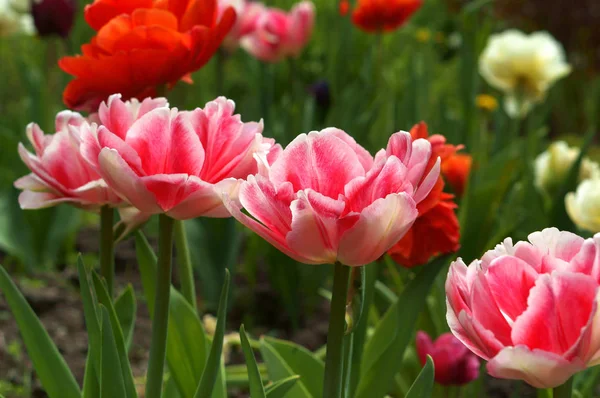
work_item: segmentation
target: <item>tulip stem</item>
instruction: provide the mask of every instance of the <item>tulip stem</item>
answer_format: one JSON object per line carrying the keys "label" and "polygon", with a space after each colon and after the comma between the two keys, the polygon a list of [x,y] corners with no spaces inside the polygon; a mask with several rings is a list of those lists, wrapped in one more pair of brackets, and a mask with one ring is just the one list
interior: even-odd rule
{"label": "tulip stem", "polygon": [[152,335],[146,385],[146,398],[160,398],[162,393],[163,374],[166,351],[167,328],[169,315],[169,306],[171,279],[173,234],[174,220],[166,215],[162,214],[159,217],[159,231],[156,291],[152,329]]}
{"label": "tulip stem", "polygon": [[106,205],[100,209],[100,273],[106,282],[108,292],[111,298],[113,297],[115,268],[114,265],[114,247],[113,224],[114,209]]}
{"label": "tulip stem", "polygon": [[327,339],[327,345],[323,397],[334,398],[340,398],[342,390],[343,368],[343,351],[345,327],[345,316],[349,274],[350,274],[350,268],[336,261],[334,268],[334,276],[329,324]]}
{"label": "tulip stem", "polygon": [[571,398],[572,394],[573,384],[573,379],[571,376],[571,378],[561,385],[553,389],[553,398]]}
{"label": "tulip stem", "polygon": [[185,229],[184,221],[176,219],[174,229],[174,235],[177,257],[178,272],[181,286],[181,290],[184,297],[190,304],[195,311],[196,309],[196,293],[193,270],[188,241]]}

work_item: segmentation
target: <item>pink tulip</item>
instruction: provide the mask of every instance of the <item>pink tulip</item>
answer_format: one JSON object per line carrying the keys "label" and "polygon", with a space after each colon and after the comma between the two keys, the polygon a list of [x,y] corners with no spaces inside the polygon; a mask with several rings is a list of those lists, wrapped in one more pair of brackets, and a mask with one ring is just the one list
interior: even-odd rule
{"label": "pink tulip", "polygon": [[254,31],[242,39],[242,47],[252,55],[260,60],[267,62],[277,62],[287,57],[297,57],[309,41],[314,23],[314,4],[309,1],[302,1],[293,7],[291,11],[287,13],[279,9],[271,8],[262,11],[257,19]]}
{"label": "pink tulip", "polygon": [[36,209],[48,207],[63,203],[69,203],[85,209],[94,209],[107,204],[112,206],[118,204],[120,200],[89,165],[80,154],[79,145],[81,140],[79,129],[86,121],[80,114],[69,111],[63,111],[56,116],[55,125],[55,134],[45,135],[38,125],[33,123],[29,124],[27,128],[27,135],[35,150],[35,154],[28,152],[23,144],[19,143],[18,150],[21,158],[32,173],[17,180],[14,185],[23,191],[18,198],[22,209]]}
{"label": "pink tulip", "polygon": [[521,241],[514,246],[510,238],[468,266],[460,259],[452,264],[446,281],[447,307],[447,320],[454,335],[473,352],[488,361],[487,370],[492,376],[510,379],[521,379],[538,388],[551,388],[562,384],[577,372],[600,363],[600,314],[597,310],[598,305],[600,274],[600,233],[586,240],[569,232],[562,232],[553,227],[529,235],[529,242]]}
{"label": "pink tulip", "polygon": [[218,4],[219,14],[219,19],[228,7],[233,7],[237,15],[236,21],[224,40],[222,45],[227,51],[231,53],[237,49],[240,43],[240,40],[255,31],[260,15],[264,12],[265,6],[261,3],[245,0],[219,0]]}
{"label": "pink tulip", "polygon": [[[263,164],[260,174],[251,176],[240,184],[237,198],[226,198],[225,203],[233,216],[284,253],[300,262],[311,264],[333,263],[337,261],[349,266],[359,266],[374,261],[399,240],[413,223],[417,215],[416,204],[426,196],[439,176],[439,161],[427,176],[423,177],[427,163],[431,155],[431,147],[427,140],[412,141],[409,133],[397,132],[390,140],[387,153],[384,149],[378,153],[375,159],[351,137],[341,130],[330,128],[323,131],[300,135],[282,151],[276,159],[270,159],[271,165]],[[241,212],[242,206],[250,216]]]}
{"label": "pink tulip", "polygon": [[[253,157],[266,158],[274,140],[262,138],[263,122],[242,123],[239,115],[233,115],[235,106],[234,102],[221,97],[206,104],[205,108],[191,111],[179,111],[163,106],[151,110],[133,121],[130,113],[118,97],[112,97],[100,113],[101,126],[84,124],[82,151],[84,156],[95,168],[110,187],[129,203],[145,214],[165,213],[176,219],[187,219],[200,216],[213,217],[228,217],[229,213],[222,204],[222,191],[236,185],[236,179],[258,172],[257,163]],[[140,114],[145,111],[143,104],[139,109]]]}
{"label": "pink tulip", "polygon": [[427,333],[418,330],[416,337],[416,348],[421,364],[425,365],[428,354],[432,357],[435,369],[435,381],[442,385],[461,385],[466,384],[476,379],[479,375],[479,358],[468,350],[460,341],[450,333],[445,333],[441,335],[433,342]]}

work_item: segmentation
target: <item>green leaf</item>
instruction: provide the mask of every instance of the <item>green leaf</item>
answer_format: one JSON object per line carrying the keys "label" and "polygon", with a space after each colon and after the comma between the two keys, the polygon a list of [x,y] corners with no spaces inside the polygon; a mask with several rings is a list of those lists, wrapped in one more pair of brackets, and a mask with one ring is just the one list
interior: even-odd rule
{"label": "green leaf", "polygon": [[135,324],[137,305],[135,297],[135,293],[133,288],[130,283],[127,287],[115,301],[114,304],[115,311],[122,329],[126,348],[128,352],[130,350]]}
{"label": "green leaf", "polygon": [[267,398],[287,398],[288,396],[287,394],[300,378],[301,377],[297,375],[295,375],[278,381],[269,385],[265,389]]}
{"label": "green leaf", "polygon": [[3,293],[18,326],[30,359],[43,386],[50,398],[81,398],[81,392],[74,377],[57,348],[50,338],[37,316],[12,281],[4,268],[0,265],[0,289]]}
{"label": "green leaf", "polygon": [[[92,364],[91,352],[88,346],[88,354],[86,360],[84,377],[83,384],[83,389],[82,398],[100,398],[100,387],[94,366],[93,362]],[[99,350],[102,347],[98,346]]]}
{"label": "green leaf", "polygon": [[433,386],[434,382],[434,364],[432,358],[428,354],[427,360],[425,365],[412,385],[407,393],[405,398],[430,398],[432,395]]}
{"label": "green leaf", "polygon": [[293,398],[318,397],[322,394],[324,369],[324,363],[313,355],[310,351],[296,344],[289,342],[272,338],[264,337],[260,343],[260,351],[266,364],[270,380],[278,380],[287,378],[294,375],[300,375],[300,380],[290,391],[288,397]]}
{"label": "green leaf", "polygon": [[448,260],[448,255],[437,259],[419,272],[416,276],[405,288],[394,305],[389,308],[376,327],[374,333],[367,343],[365,348],[361,370],[361,379],[356,393],[356,398],[365,398],[385,396],[393,385],[394,375],[398,372],[404,352],[413,335],[418,316],[424,306],[427,295],[438,273]]}
{"label": "green leaf", "polygon": [[[97,301],[96,294],[90,283],[90,276],[85,267],[81,255],[79,255],[77,261],[78,274],[83,305],[86,328],[88,335],[88,361],[97,372],[92,373],[96,378],[96,384],[100,383],[101,375],[101,332],[99,316],[99,309],[97,306]],[[86,375],[88,375],[88,371],[86,368]]]}
{"label": "green leaf", "polygon": [[[171,292],[167,347],[167,361],[172,379],[182,397],[193,397],[205,366],[208,347],[208,340],[198,315],[181,294],[171,286]],[[144,293],[151,316],[153,315],[155,292],[156,256],[146,239],[141,232],[137,231],[135,235],[137,256]]]}
{"label": "green leaf", "polygon": [[[97,273],[93,272],[92,276],[99,303],[104,306],[110,318],[109,320],[112,327],[113,338],[117,352],[120,364],[119,368],[122,373],[122,378],[126,392],[126,397],[137,397],[134,379],[130,365],[122,331],[118,317],[112,303],[112,301],[105,284],[100,278]],[[105,338],[103,335],[102,339],[104,344]],[[104,376],[102,382],[104,386]],[[101,365],[104,369],[105,364]],[[104,328],[102,332],[104,334]]]}
{"label": "green leaf", "polygon": [[100,385],[102,398],[127,397],[119,356],[111,324],[109,312],[105,306],[100,305],[102,325],[102,356],[101,360],[102,364],[102,380]]}
{"label": "green leaf", "polygon": [[244,355],[247,368],[250,393],[251,398],[262,398],[266,397],[263,385],[263,383],[254,354],[243,325],[240,327],[240,336],[242,348]]}
{"label": "green leaf", "polygon": [[225,282],[222,288],[217,319],[217,323],[210,352],[199,384],[194,397],[197,398],[207,398],[211,396],[216,382],[217,376],[221,369],[222,357],[222,351],[226,320],[227,304],[229,291],[230,275],[227,269],[225,271]]}

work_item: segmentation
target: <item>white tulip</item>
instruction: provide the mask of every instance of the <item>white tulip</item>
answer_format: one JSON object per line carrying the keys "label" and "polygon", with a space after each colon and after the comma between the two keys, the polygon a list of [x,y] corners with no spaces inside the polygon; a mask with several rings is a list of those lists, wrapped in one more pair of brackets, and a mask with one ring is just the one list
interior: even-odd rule
{"label": "white tulip", "polygon": [[[563,141],[558,141],[551,144],[546,151],[542,153],[535,159],[534,170],[534,182],[537,188],[551,195],[557,191],[565,180],[573,164],[580,154],[580,148],[569,147],[567,143]],[[583,158],[580,168],[578,180],[581,181],[591,178],[600,178],[600,166],[595,162],[587,158]]]}
{"label": "white tulip", "polygon": [[576,192],[567,194],[565,198],[565,203],[568,214],[572,220],[579,228],[587,230],[594,233],[600,232],[600,178],[584,180],[578,187]]}
{"label": "white tulip", "polygon": [[533,104],[540,102],[545,98],[546,93],[554,82],[570,73],[571,69],[570,65],[566,62],[564,50],[559,42],[546,32],[538,32],[527,35],[517,30],[508,30],[502,33],[491,35],[490,39],[479,60],[479,69],[481,74],[490,85],[506,93],[505,108],[510,117],[523,117],[530,109]]}

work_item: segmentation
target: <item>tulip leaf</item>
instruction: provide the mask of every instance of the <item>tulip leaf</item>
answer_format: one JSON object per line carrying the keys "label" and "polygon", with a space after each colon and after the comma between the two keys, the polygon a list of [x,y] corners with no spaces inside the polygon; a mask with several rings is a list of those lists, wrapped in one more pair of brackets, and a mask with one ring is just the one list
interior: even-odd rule
{"label": "tulip leaf", "polygon": [[430,398],[432,395],[433,386],[434,382],[434,364],[432,358],[428,354],[427,360],[425,365],[412,385],[404,398]]}
{"label": "tulip leaf", "polygon": [[128,397],[125,388],[122,369],[116,342],[114,337],[113,328],[111,324],[109,312],[105,306],[100,304],[102,328],[102,367],[102,380],[100,384],[101,396],[103,398]]}
{"label": "tulip leaf", "polygon": [[297,375],[295,375],[278,381],[269,385],[265,389],[266,397],[271,398],[285,398],[289,396],[287,394],[300,378],[301,377]]}
{"label": "tulip leaf", "polygon": [[[96,293],[98,298],[99,303],[103,306],[109,316],[109,325],[111,325],[115,347],[117,351],[117,358],[119,361],[119,368],[122,372],[121,379],[123,381],[126,392],[126,397],[137,397],[137,394],[132,372],[129,361],[126,347],[119,319],[113,306],[112,301],[105,284],[94,271],[92,276]],[[105,339],[104,335],[105,331],[103,330],[103,335],[102,339],[104,344]],[[104,387],[104,370],[103,372],[102,384]],[[103,362],[102,366],[104,368],[105,364]],[[103,353],[103,360],[104,362],[104,351]],[[102,327],[104,328],[104,322]]]}
{"label": "tulip leaf", "polygon": [[230,276],[229,271],[225,268],[225,281],[222,287],[215,332],[212,343],[210,352],[199,384],[194,397],[197,398],[207,398],[211,396],[214,388],[217,377],[220,371],[222,360],[222,352],[226,321],[227,305],[229,290]]}
{"label": "tulip leaf", "polygon": [[79,387],[74,377],[60,353],[31,307],[12,281],[4,268],[0,265],[0,288],[13,315],[18,326],[30,359],[43,387],[50,398],[81,398],[81,393]]}
{"label": "tulip leaf", "polygon": [[407,285],[394,304],[389,308],[376,327],[374,333],[367,343],[364,350],[360,381],[356,393],[356,398],[366,398],[384,396],[389,392],[393,384],[394,376],[400,368],[401,359],[413,335],[418,316],[424,306],[427,295],[438,273],[447,261],[448,255],[437,259],[421,270],[411,282]]}
{"label": "tulip leaf", "polygon": [[[87,362],[93,366],[96,371],[89,374],[90,378],[93,374],[96,378],[96,385],[101,381],[101,338],[100,315],[97,303],[96,293],[91,284],[90,275],[83,262],[81,255],[78,255],[77,264],[81,296],[82,298],[85,322],[88,335],[88,358]],[[88,376],[88,370],[86,367],[86,376]]]}
{"label": "tulip leaf", "polygon": [[318,397],[322,395],[323,385],[324,363],[313,355],[310,351],[294,343],[267,337],[262,337],[260,344],[260,351],[266,363],[270,380],[278,380],[287,378],[294,375],[299,375],[300,379],[290,391],[287,396],[291,398],[298,397]]}
{"label": "tulip leaf", "polygon": [[[208,339],[196,312],[179,292],[171,286],[171,292],[166,359],[172,379],[182,397],[193,397],[205,366],[208,349]],[[142,232],[138,231],[134,234],[136,238],[136,249],[144,293],[151,316],[153,315],[155,292],[156,256]],[[218,392],[224,390],[223,383],[224,377],[222,372],[218,377],[217,386],[213,397],[224,396]]]}
{"label": "tulip leaf", "polygon": [[126,289],[121,294],[114,302],[114,308],[123,332],[125,343],[128,352],[130,349],[134,331],[137,307],[134,290],[132,286],[128,285]]}
{"label": "tulip leaf", "polygon": [[247,369],[250,393],[251,398],[265,398],[266,396],[262,380],[254,354],[250,345],[249,340],[244,328],[243,324],[240,329],[240,339]]}
{"label": "tulip leaf", "polygon": [[[88,354],[86,360],[84,378],[83,383],[83,387],[82,398],[100,398],[100,386],[98,378],[92,360],[90,348],[88,348]],[[98,346],[99,350],[101,348],[99,344]]]}

